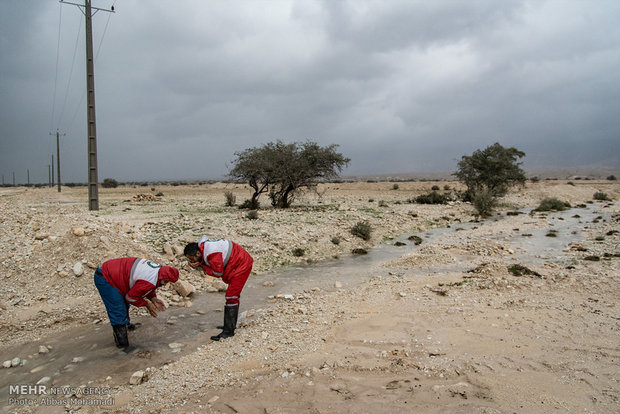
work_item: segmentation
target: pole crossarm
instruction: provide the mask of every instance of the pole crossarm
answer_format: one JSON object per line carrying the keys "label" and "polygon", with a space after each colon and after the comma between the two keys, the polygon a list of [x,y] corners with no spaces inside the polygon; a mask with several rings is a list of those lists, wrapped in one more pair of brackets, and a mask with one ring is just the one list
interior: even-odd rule
{"label": "pole crossarm", "polygon": [[[113,8],[109,9],[94,7],[91,4],[90,8],[96,11],[92,14],[94,15],[97,11],[102,11],[106,12],[115,13],[115,11]],[[68,4],[77,6],[83,12],[84,12],[83,7],[84,9],[85,5],[66,1],[62,0],[58,1],[64,4]]]}

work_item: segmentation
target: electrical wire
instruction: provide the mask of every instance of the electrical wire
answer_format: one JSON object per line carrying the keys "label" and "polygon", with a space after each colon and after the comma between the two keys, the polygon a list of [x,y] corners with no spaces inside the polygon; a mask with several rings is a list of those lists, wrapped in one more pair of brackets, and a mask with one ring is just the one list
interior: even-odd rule
{"label": "electrical wire", "polygon": [[61,123],[65,110],[69,93],[69,89],[70,89],[73,71],[74,70],[78,47],[81,31],[80,29],[82,25],[82,16],[80,16],[80,21],[78,25],[78,29],[76,37],[72,61],[69,76],[67,83],[64,100],[60,116],[59,115],[58,124]]}
{"label": "electrical wire", "polygon": [[[102,47],[103,41],[107,32],[111,16],[109,12],[105,27],[94,58],[94,62],[96,62]],[[81,107],[86,94],[86,90],[83,90],[79,103],[70,122],[69,123],[69,127],[72,127],[74,123],[80,108]],[[113,8],[116,2],[114,1],[112,6]]]}
{"label": "electrical wire", "polygon": [[55,108],[56,97],[58,78],[59,55],[60,45],[61,32],[62,20],[62,6],[63,5],[59,4],[59,22],[58,29],[57,50],[56,57],[55,74],[53,94],[52,101],[52,105],[50,125],[50,131],[52,130],[54,122]]}

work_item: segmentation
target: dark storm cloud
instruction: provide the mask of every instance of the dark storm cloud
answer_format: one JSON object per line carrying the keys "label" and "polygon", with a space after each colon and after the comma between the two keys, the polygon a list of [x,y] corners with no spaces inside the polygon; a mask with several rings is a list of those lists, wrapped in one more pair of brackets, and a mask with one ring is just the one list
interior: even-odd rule
{"label": "dark storm cloud", "polygon": [[[302,1],[145,2],[115,0],[116,14],[98,12],[94,17],[96,97],[100,178],[111,176],[120,180],[215,178],[224,176],[235,152],[274,140],[295,141],[314,140],[323,145],[338,144],[341,151],[353,161],[344,174],[370,174],[423,171],[454,171],[458,158],[496,142],[526,151],[525,167],[615,164],[619,161],[620,101],[620,3],[609,1],[586,2],[578,1]],[[47,165],[55,148],[55,128],[67,134],[62,140],[64,180],[86,182],[86,140],[83,18],[77,7],[51,2],[11,2],[2,2],[0,89],[2,93],[0,170],[7,180],[13,170],[24,176],[26,167],[37,172],[38,181],[47,181]],[[94,5],[106,8],[114,1],[94,0]],[[56,47],[60,52],[56,72]]]}

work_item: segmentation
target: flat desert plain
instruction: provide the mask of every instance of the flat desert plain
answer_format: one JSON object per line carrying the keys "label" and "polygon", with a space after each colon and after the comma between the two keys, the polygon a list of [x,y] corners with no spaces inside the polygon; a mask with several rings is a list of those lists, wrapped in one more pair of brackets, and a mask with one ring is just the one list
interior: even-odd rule
{"label": "flat desert plain", "polygon": [[[4,412],[253,413],[620,413],[620,183],[606,180],[545,180],[514,189],[500,201],[493,217],[480,220],[471,204],[455,201],[442,205],[416,204],[413,200],[436,185],[447,195],[464,189],[457,182],[360,182],[324,184],[297,197],[290,209],[273,210],[264,194],[256,217],[226,203],[225,192],[232,192],[238,205],[252,194],[247,186],[230,184],[122,186],[99,190],[100,210],[87,211],[87,188],[0,188],[0,351],[3,361],[0,405]],[[137,348],[127,353],[115,349],[106,313],[92,280],[93,271],[107,259],[126,256],[146,257],[161,264],[179,267],[181,278],[196,290],[185,298],[171,286],[159,292],[170,308],[155,320],[141,309],[131,309],[132,320],[143,324],[129,339]],[[254,270],[242,295],[239,325],[235,336],[217,343],[209,340],[222,316],[225,285],[188,267],[181,253],[184,245],[204,235],[237,241],[255,258]],[[76,387],[74,392],[62,396],[18,394],[11,384]],[[562,212],[534,212],[542,199],[550,197],[567,202],[572,208]],[[351,228],[364,221],[372,230],[368,241],[354,235]],[[157,339],[170,346],[156,346],[138,332],[150,332],[157,323]],[[594,193],[606,193],[610,201],[594,200]],[[133,371],[143,371],[137,380],[130,381]],[[368,255],[353,255],[355,249],[365,250]],[[176,326],[187,334],[171,334]],[[98,401],[92,390],[105,394]]]}

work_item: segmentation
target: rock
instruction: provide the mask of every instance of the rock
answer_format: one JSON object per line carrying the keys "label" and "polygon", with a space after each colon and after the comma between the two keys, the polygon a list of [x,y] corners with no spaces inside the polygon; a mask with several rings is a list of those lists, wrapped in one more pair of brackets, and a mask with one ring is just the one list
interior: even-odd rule
{"label": "rock", "polygon": [[177,349],[181,348],[185,346],[185,344],[179,343],[170,343],[168,346],[172,349]]}
{"label": "rock", "polygon": [[3,368],[11,368],[12,365],[11,360],[8,360],[3,362]]}
{"label": "rock", "polygon": [[72,363],[76,363],[83,362],[85,359],[85,357],[75,357],[72,359]]}
{"label": "rock", "polygon": [[72,229],[74,235],[78,237],[84,236],[85,232],[85,229],[81,227],[76,227]]}
{"label": "rock", "polygon": [[400,292],[399,295],[401,297],[406,297],[407,295],[407,293],[405,292]]}
{"label": "rock", "polygon": [[49,349],[46,346],[42,345],[41,345],[38,352],[41,354],[49,353]]}
{"label": "rock", "polygon": [[15,367],[19,365],[21,363],[21,359],[17,357],[16,357],[11,360],[11,367]]}
{"label": "rock", "polygon": [[165,243],[163,246],[163,251],[166,255],[171,256],[175,255],[173,253],[172,247],[169,243]]}
{"label": "rock", "polygon": [[36,384],[39,385],[39,384],[43,384],[48,383],[51,379],[51,378],[46,376],[46,377],[41,378]]}
{"label": "rock", "polygon": [[178,280],[177,282],[173,283],[172,282],[172,286],[176,292],[180,295],[184,297],[188,297],[189,296],[193,293],[195,292],[195,287],[190,283],[184,280]]}
{"label": "rock", "polygon": [[227,290],[228,286],[227,284],[222,281],[218,279],[216,279],[212,281],[212,286],[221,292],[225,292]]}
{"label": "rock", "polygon": [[173,245],[172,248],[174,255],[178,257],[183,256],[184,252],[184,250],[181,246],[177,245]]}
{"label": "rock", "polygon": [[144,371],[135,371],[130,378],[129,383],[131,385],[137,385],[141,384],[144,380],[144,375],[145,377]]}
{"label": "rock", "polygon": [[69,275],[69,273],[67,271],[63,270],[59,272],[58,271],[58,276],[64,278],[68,277]]}
{"label": "rock", "polygon": [[84,270],[82,262],[76,262],[72,268],[73,274],[77,277],[83,276]]}
{"label": "rock", "polygon": [[272,281],[264,281],[262,285],[266,287],[271,287],[275,286],[275,283]]}
{"label": "rock", "polygon": [[337,281],[337,282],[334,283],[334,288],[339,289],[343,287],[342,283]]}
{"label": "rock", "polygon": [[215,403],[219,398],[219,396],[215,396],[213,397],[207,401],[209,402],[207,403],[211,404]]}
{"label": "rock", "polygon": [[45,233],[39,233],[35,234],[35,240],[44,240],[48,238],[49,236],[49,234]]}

